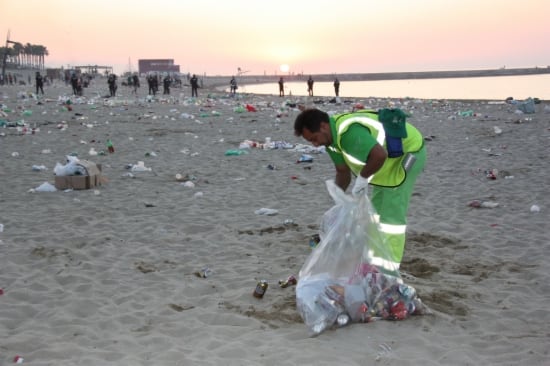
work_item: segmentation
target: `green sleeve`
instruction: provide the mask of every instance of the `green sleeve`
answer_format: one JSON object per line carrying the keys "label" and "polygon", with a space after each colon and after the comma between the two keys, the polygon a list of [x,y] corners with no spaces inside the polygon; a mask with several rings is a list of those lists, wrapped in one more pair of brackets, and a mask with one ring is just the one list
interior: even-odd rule
{"label": "green sleeve", "polygon": [[345,165],[345,161],[341,152],[337,152],[330,149],[325,150],[327,151],[331,159],[336,166],[339,165]]}
{"label": "green sleeve", "polygon": [[342,136],[341,141],[341,149],[355,158],[365,162],[371,150],[377,143],[376,139],[372,136],[367,128],[359,124],[353,123]]}

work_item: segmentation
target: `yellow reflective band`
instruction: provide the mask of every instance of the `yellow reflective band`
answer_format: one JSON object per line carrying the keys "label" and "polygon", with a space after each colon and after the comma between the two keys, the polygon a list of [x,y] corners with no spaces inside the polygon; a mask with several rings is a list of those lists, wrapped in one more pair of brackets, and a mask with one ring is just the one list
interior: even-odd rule
{"label": "yellow reflective band", "polygon": [[355,164],[360,165],[365,165],[365,161],[363,161],[352,156],[352,155],[345,153],[347,152],[342,151],[343,154],[346,158],[348,160]]}
{"label": "yellow reflective band", "polygon": [[387,234],[405,234],[406,232],[406,225],[400,225],[388,224],[380,223],[380,227],[381,231]]}
{"label": "yellow reflective band", "polygon": [[[342,151],[342,153],[345,157],[346,159],[352,163],[362,167],[366,165],[366,162],[357,159],[351,155],[346,153],[345,151]],[[372,179],[374,175],[372,175],[367,178],[367,182],[371,183],[370,182]]]}
{"label": "yellow reflective band", "polygon": [[351,123],[355,123],[359,122],[363,124],[369,125],[376,129],[378,132],[376,139],[379,144],[383,146],[385,141],[385,131],[383,127],[382,123],[371,118],[359,116],[355,117],[349,118],[345,120],[339,125],[339,129],[338,133],[341,134],[343,130],[347,128]]}

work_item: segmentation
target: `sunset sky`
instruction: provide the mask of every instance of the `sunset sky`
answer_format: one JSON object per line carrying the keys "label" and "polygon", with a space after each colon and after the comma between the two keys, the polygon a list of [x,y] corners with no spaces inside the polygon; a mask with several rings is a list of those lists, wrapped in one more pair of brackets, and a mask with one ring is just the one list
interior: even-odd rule
{"label": "sunset sky", "polygon": [[46,46],[49,54],[46,58],[46,67],[95,64],[114,67],[116,72],[137,71],[137,59],[170,58],[180,65],[182,72],[212,75],[234,75],[238,68],[251,74],[281,74],[281,65],[289,65],[289,72],[311,74],[481,69],[545,66],[550,65],[550,0],[343,0],[337,1],[311,0],[147,0],[0,0],[0,39],[4,41],[10,30],[10,40]]}

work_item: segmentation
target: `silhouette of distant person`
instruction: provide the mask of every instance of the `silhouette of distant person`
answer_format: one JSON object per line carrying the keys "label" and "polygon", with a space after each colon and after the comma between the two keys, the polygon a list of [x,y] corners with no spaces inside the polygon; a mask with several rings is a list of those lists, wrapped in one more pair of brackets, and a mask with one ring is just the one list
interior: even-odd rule
{"label": "silhouette of distant person", "polygon": [[154,95],[155,92],[153,86],[153,76],[152,74],[147,76],[148,92],[149,95]]}
{"label": "silhouette of distant person", "polygon": [[230,81],[230,93],[233,95],[237,94],[236,93],[237,87],[238,89],[237,82],[234,76],[233,76]]}
{"label": "silhouette of distant person", "polygon": [[83,88],[82,78],[81,76],[77,76],[75,72],[71,75],[70,82],[72,87],[73,93],[76,96],[82,96]]}
{"label": "silhouette of distant person", "polygon": [[151,95],[155,96],[157,91],[158,91],[158,79],[156,74],[152,74],[147,77],[148,88],[149,88],[148,94]]}
{"label": "silhouette of distant person", "polygon": [[280,77],[279,82],[278,80],[279,88],[279,96],[282,97],[284,96],[284,82],[283,77]]}
{"label": "silhouette of distant person", "polygon": [[76,74],[72,74],[71,77],[71,85],[73,89],[73,95],[78,95],[77,92],[78,76],[77,78]]}
{"label": "silhouette of distant person", "polygon": [[308,90],[308,94],[309,96],[313,96],[313,87],[314,81],[310,75],[309,78],[307,81]]}
{"label": "silhouette of distant person", "polygon": [[190,80],[192,93],[192,97],[198,97],[198,90],[199,86],[198,83],[198,79],[194,73]]}
{"label": "silhouette of distant person", "polygon": [[110,74],[108,78],[108,83],[110,95],[111,97],[115,97],[116,95],[117,86],[116,79],[116,75],[112,74]]}
{"label": "silhouette of distant person", "polygon": [[44,94],[43,85],[43,78],[40,73],[41,72],[36,72],[35,80],[36,86],[36,94],[39,94],[39,90],[42,94]]}
{"label": "silhouette of distant person", "polygon": [[339,96],[339,92],[340,82],[338,78],[336,77],[333,84],[334,86],[335,95],[338,97]]}
{"label": "silhouette of distant person", "polygon": [[135,73],[132,77],[133,93],[137,95],[137,90],[140,86],[140,82],[137,73]]}
{"label": "silhouette of distant person", "polygon": [[166,75],[163,80],[163,94],[168,95],[170,94],[170,86],[171,82],[170,77],[169,75]]}

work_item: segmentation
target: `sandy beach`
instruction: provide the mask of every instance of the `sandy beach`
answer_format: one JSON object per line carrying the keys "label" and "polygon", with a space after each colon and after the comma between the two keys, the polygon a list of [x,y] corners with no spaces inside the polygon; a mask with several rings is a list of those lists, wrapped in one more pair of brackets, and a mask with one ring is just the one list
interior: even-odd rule
{"label": "sandy beach", "polygon": [[[34,86],[0,86],[0,102],[4,107],[0,140],[0,366],[12,364],[18,356],[31,365],[549,365],[550,265],[547,259],[549,222],[548,167],[550,147],[550,101],[542,101],[532,114],[519,113],[516,105],[499,101],[467,101],[361,98],[346,98],[340,103],[328,103],[333,97],[286,97],[237,94],[235,98],[207,84],[193,100],[188,86],[148,100],[145,79],[136,96],[120,84],[116,98],[108,98],[107,79],[96,79],[80,98],[71,95],[71,87],[59,82],[44,87],[46,95],[34,98]],[[297,274],[310,253],[309,238],[318,232],[321,215],[333,205],[324,182],[334,176],[334,168],[326,153],[312,153],[314,162],[298,164],[305,141],[292,135],[298,104],[316,106],[330,113],[351,110],[357,104],[374,109],[394,107],[403,109],[425,136],[428,158],[424,173],[420,176],[410,205],[407,242],[401,270],[403,278],[435,313],[395,322],[385,320],[342,327],[311,338],[296,308],[295,287],[280,288],[277,281]],[[35,189],[45,183],[54,184],[53,168],[70,154],[101,164],[103,185],[87,190],[40,192]],[[250,148],[243,155],[225,155],[247,140],[263,144],[267,139],[293,146],[285,149]],[[259,280],[266,280],[270,285],[262,300],[251,296]],[[473,200],[498,203],[494,208],[470,207]],[[275,216],[254,213],[262,207],[278,211]],[[110,138],[116,152],[108,154],[105,142]],[[145,171],[131,170],[142,161]],[[70,110],[62,104],[70,98]]]}

